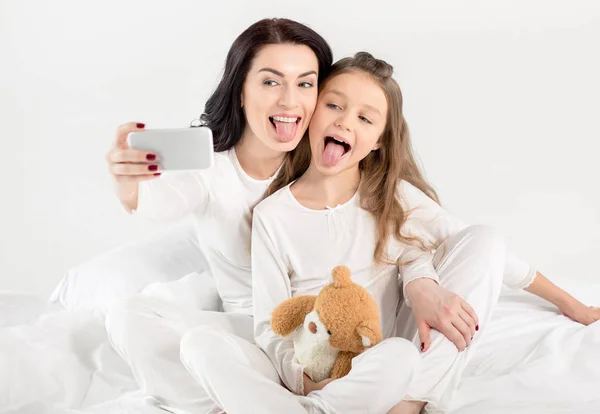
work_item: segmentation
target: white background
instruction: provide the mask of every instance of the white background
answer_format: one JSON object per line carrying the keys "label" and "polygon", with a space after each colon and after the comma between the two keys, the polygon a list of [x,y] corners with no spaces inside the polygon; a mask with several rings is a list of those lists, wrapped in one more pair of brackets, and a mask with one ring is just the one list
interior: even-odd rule
{"label": "white background", "polygon": [[597,264],[600,251],[599,141],[600,137],[600,5],[598,1],[502,0],[472,1],[295,1],[205,2],[189,0],[151,3],[147,1],[0,1],[0,290],[30,291],[47,296],[68,268],[154,230],[157,226],[126,214],[112,195],[112,187],[104,158],[118,124],[129,121],[144,121],[149,128],[184,127],[200,113],[219,76],[228,48],[236,36],[251,23],[263,17],[289,17],[313,27],[331,43],[336,59],[364,49],[394,65],[405,99],[405,111],[418,155],[444,206],[469,222],[495,225],[506,237],[513,250],[536,265],[551,279],[576,278],[600,281]]}

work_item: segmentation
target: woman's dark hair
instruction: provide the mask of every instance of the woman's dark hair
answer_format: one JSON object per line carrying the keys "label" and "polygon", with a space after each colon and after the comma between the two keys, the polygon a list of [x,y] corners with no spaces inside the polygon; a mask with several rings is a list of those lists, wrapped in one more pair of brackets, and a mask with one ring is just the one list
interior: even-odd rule
{"label": "woman's dark hair", "polygon": [[250,68],[253,59],[261,48],[270,44],[286,44],[305,45],[315,53],[319,64],[319,83],[327,76],[333,61],[333,57],[331,49],[327,42],[318,34],[307,26],[289,19],[276,18],[260,20],[252,25],[239,35],[232,45],[227,55],[223,76],[216,89],[206,103],[204,112],[200,118],[201,124],[212,129],[215,152],[225,151],[233,147],[241,138],[246,123],[245,116],[240,104],[243,85]]}

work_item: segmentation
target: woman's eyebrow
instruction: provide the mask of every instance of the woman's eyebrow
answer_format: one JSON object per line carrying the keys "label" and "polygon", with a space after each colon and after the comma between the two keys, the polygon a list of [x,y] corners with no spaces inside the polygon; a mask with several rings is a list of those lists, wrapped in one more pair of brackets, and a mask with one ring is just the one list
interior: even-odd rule
{"label": "woman's eyebrow", "polygon": [[[266,67],[261,69],[257,72],[269,72],[281,77],[285,77],[285,75],[281,72],[271,68]],[[317,75],[317,71],[311,70],[306,72],[299,74],[298,77],[299,78],[307,76],[308,76],[312,74]]]}

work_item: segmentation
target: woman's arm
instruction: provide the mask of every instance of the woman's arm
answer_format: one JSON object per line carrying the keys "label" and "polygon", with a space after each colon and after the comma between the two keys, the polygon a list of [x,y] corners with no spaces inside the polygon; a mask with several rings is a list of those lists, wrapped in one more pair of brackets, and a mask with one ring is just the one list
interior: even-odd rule
{"label": "woman's arm", "polygon": [[594,307],[588,307],[579,301],[562,289],[555,285],[539,272],[537,272],[535,279],[525,290],[556,305],[561,312],[566,316],[582,324],[588,325],[596,321],[600,320],[600,308]]}
{"label": "woman's arm", "polygon": [[134,210],[139,214],[150,219],[169,221],[178,219],[190,213],[207,202],[209,184],[203,171],[181,171],[164,173],[161,177],[148,181],[140,182],[137,193],[137,199]]}
{"label": "woman's arm", "polygon": [[277,249],[270,233],[262,219],[259,206],[254,211],[252,229],[252,273],[255,337],[256,344],[264,351],[273,364],[285,386],[292,392],[299,395],[304,395],[305,389],[305,378],[302,366],[294,361],[294,348],[292,340],[287,338],[282,338],[275,334],[271,328],[271,315],[274,309],[285,300],[291,297],[291,288],[288,269]]}

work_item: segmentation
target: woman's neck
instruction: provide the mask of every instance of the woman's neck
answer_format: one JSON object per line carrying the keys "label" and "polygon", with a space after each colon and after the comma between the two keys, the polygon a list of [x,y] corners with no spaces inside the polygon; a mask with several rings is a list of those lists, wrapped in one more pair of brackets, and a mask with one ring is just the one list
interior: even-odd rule
{"label": "woman's neck", "polygon": [[251,177],[258,180],[266,180],[274,175],[285,159],[286,153],[278,152],[269,148],[250,132],[244,134],[240,140],[235,146],[236,155],[243,170]]}
{"label": "woman's neck", "polygon": [[358,189],[360,182],[360,172],[357,167],[343,171],[338,174],[332,176],[321,173],[312,162],[306,173],[299,178],[290,188],[294,196],[300,203],[309,208],[316,209],[322,209],[347,203],[354,195]]}

